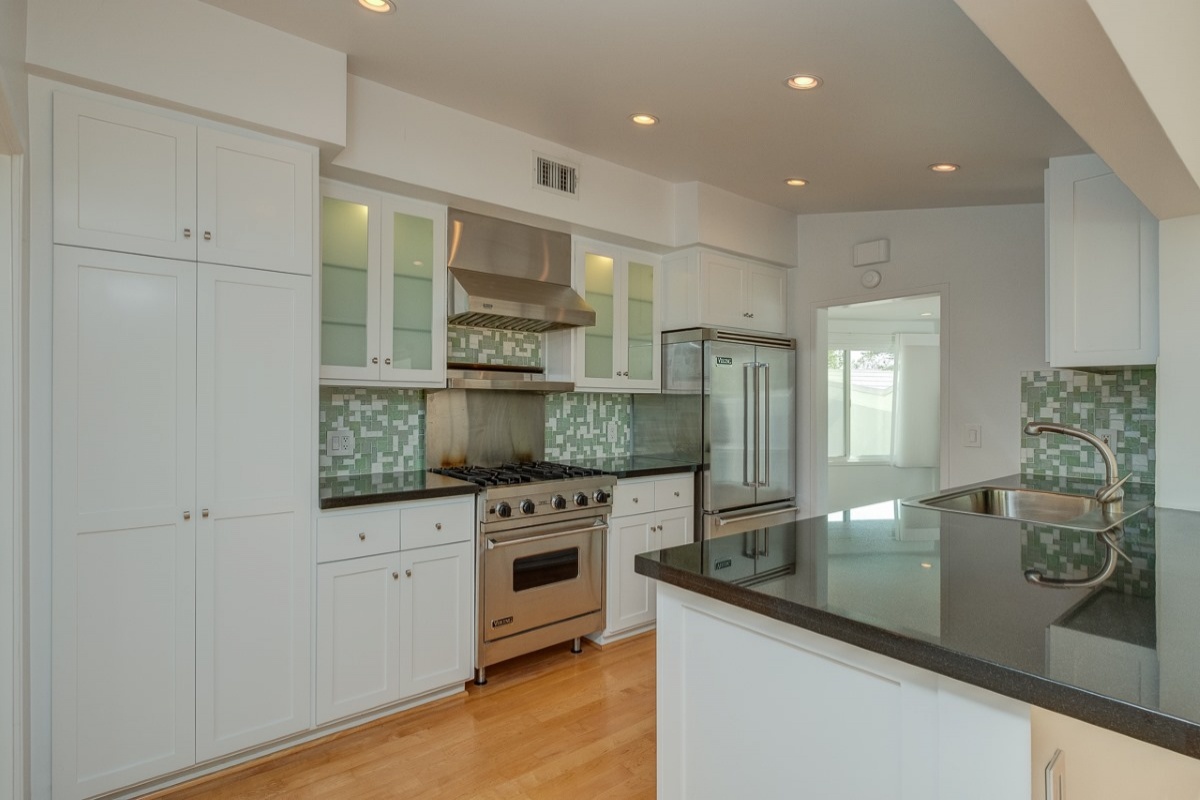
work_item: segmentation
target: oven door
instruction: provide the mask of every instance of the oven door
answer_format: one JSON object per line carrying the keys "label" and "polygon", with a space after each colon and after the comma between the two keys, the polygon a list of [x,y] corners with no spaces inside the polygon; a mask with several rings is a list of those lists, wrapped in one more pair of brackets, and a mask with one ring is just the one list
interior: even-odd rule
{"label": "oven door", "polygon": [[608,527],[603,516],[573,523],[537,526],[484,535],[482,567],[483,600],[482,637],[486,643],[546,625],[601,610],[603,606],[603,568],[604,534]]}

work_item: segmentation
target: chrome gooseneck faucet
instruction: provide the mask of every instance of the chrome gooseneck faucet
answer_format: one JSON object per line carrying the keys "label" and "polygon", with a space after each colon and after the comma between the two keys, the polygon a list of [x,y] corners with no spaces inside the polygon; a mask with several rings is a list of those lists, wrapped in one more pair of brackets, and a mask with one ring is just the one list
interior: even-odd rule
{"label": "chrome gooseneck faucet", "polygon": [[1024,427],[1025,435],[1035,436],[1044,433],[1055,433],[1079,438],[1096,448],[1103,460],[1105,468],[1105,483],[1095,494],[1096,501],[1105,506],[1110,506],[1120,501],[1123,497],[1122,485],[1131,477],[1132,473],[1118,480],[1118,468],[1115,456],[1109,446],[1107,437],[1101,438],[1087,431],[1054,423],[1036,422],[1031,421]]}

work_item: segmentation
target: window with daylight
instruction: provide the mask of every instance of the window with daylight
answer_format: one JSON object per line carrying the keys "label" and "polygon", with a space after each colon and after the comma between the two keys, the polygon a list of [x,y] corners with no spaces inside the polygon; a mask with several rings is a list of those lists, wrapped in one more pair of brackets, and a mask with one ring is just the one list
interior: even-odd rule
{"label": "window with daylight", "polygon": [[896,356],[894,345],[882,344],[868,348],[830,346],[828,353],[828,456],[831,461],[889,462],[892,456]]}

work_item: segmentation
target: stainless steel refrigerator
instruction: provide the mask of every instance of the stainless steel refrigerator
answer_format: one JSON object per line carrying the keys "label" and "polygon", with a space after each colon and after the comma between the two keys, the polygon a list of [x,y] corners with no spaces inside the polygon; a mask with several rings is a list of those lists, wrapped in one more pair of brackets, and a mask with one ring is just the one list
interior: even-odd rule
{"label": "stainless steel refrigerator", "polygon": [[700,513],[697,528],[707,538],[759,528],[796,518],[795,443],[795,340],[706,328],[664,332],[662,358],[663,392],[660,396],[637,395],[634,407],[634,452],[695,460],[702,464],[698,479]]}

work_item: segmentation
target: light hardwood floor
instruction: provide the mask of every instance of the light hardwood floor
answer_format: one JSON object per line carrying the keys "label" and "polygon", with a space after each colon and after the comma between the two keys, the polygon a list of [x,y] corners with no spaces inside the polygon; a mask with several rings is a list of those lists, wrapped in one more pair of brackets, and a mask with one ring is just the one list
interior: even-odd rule
{"label": "light hardwood floor", "polygon": [[582,655],[572,656],[567,644],[493,666],[486,687],[470,685],[467,694],[406,712],[153,795],[154,800],[186,800],[192,798],[262,798],[370,800],[380,798],[651,798],[655,796],[655,637],[651,634],[604,648],[585,647]]}

